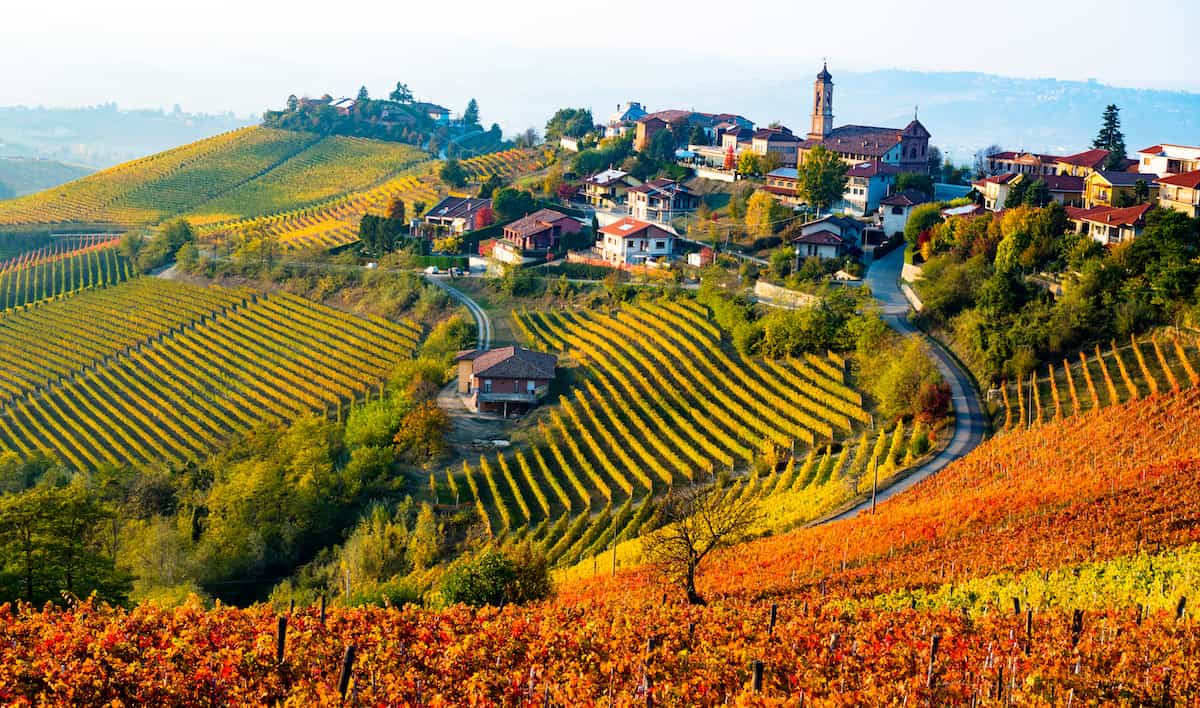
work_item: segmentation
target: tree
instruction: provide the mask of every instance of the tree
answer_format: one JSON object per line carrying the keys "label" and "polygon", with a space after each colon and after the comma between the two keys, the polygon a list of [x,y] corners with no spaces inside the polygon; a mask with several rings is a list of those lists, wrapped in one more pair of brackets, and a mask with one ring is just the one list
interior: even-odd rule
{"label": "tree", "polygon": [[1025,204],[1026,199],[1026,195],[1029,189],[1030,183],[1028,179],[1023,177],[1011,183],[1003,205],[1005,209],[1011,209]]}
{"label": "tree", "polygon": [[397,196],[389,202],[386,215],[389,220],[394,220],[402,222],[406,221],[406,209],[404,201]]}
{"label": "tree", "polygon": [[897,176],[895,187],[897,192],[905,190],[916,190],[926,195],[929,199],[933,199],[935,195],[933,179],[927,175],[915,173],[902,173]]}
{"label": "tree", "polygon": [[759,157],[759,168],[763,174],[769,174],[782,166],[782,157],[777,151],[769,151]]}
{"label": "tree", "polygon": [[528,148],[536,146],[540,142],[540,138],[536,129],[532,127],[529,127],[515,137],[514,142],[517,148]]}
{"label": "tree", "polygon": [[357,101],[361,102],[369,100],[369,94],[367,89],[364,84],[364,86],[360,86],[357,96]]}
{"label": "tree", "polygon": [[936,176],[941,174],[943,163],[943,157],[939,148],[935,146],[929,146],[927,153],[928,174]]}
{"label": "tree", "polygon": [[476,98],[471,98],[468,103],[466,108],[463,113],[462,118],[464,125],[469,128],[478,128],[480,125],[480,117],[478,104]]}
{"label": "tree", "polygon": [[788,209],[779,203],[770,193],[763,191],[756,191],[747,202],[745,221],[748,233],[752,236],[769,236],[775,232],[777,224],[786,216]]}
{"label": "tree", "polygon": [[478,193],[478,197],[484,199],[488,199],[492,198],[497,190],[501,189],[504,185],[504,179],[497,173],[492,173],[480,184],[480,188]]}
{"label": "tree", "polygon": [[1043,179],[1039,177],[1027,186],[1022,203],[1027,206],[1037,207],[1038,208],[1044,207],[1052,200],[1048,187]]}
{"label": "tree", "polygon": [[761,169],[759,155],[749,150],[745,150],[737,157],[737,172],[744,176],[751,176],[761,174]]}
{"label": "tree", "polygon": [[427,463],[439,456],[446,450],[445,437],[450,428],[450,420],[448,414],[433,402],[427,401],[417,406],[402,418],[400,428],[392,440],[397,454],[404,455],[416,462]]}
{"label": "tree", "polygon": [[703,127],[697,124],[692,127],[689,134],[688,141],[689,145],[709,145],[709,140],[707,134],[703,128]]}
{"label": "tree", "polygon": [[663,129],[654,134],[649,143],[645,151],[646,157],[658,163],[669,163],[674,161],[675,157],[676,143],[673,131],[667,129]]}
{"label": "tree", "polygon": [[920,234],[931,228],[943,220],[940,204],[934,203],[926,203],[914,207],[905,226],[905,237],[910,246],[915,249],[917,245]]}
{"label": "tree", "polygon": [[409,539],[407,552],[409,560],[415,569],[423,570],[431,566],[438,557],[443,539],[443,529],[437,521],[432,505],[423,502]]}
{"label": "tree", "polygon": [[996,172],[989,167],[988,157],[1003,151],[1003,148],[997,144],[992,144],[977,151],[974,156],[974,172],[975,176],[981,178],[987,176],[994,175]]}
{"label": "tree", "polygon": [[722,484],[715,484],[704,487],[698,486],[671,491],[663,501],[661,516],[663,525],[643,540],[643,546],[649,558],[660,567],[670,579],[682,585],[690,604],[705,604],[704,598],[697,592],[696,577],[705,558],[718,549],[732,546],[744,541],[750,536],[758,517],[754,503],[740,495],[731,495]]}
{"label": "tree", "polygon": [[451,158],[445,161],[439,170],[439,178],[446,184],[452,187],[460,188],[465,186],[468,177],[466,172],[456,159]]}
{"label": "tree", "polygon": [[560,137],[570,137],[581,138],[594,129],[594,123],[590,109],[580,108],[562,108],[557,111],[547,123],[544,132],[547,141],[557,142]]}
{"label": "tree", "polygon": [[1150,189],[1147,181],[1143,179],[1140,179],[1135,182],[1133,193],[1134,201],[1135,204],[1139,204],[1149,202],[1150,198]]}
{"label": "tree", "polygon": [[1110,103],[1105,109],[1102,116],[1102,126],[1092,144],[1094,149],[1103,149],[1110,152],[1105,162],[1105,168],[1109,170],[1120,170],[1126,157],[1126,147],[1123,133],[1120,126],[1119,106]]}
{"label": "tree", "polygon": [[413,95],[405,83],[401,82],[397,82],[396,87],[389,95],[389,98],[393,101],[400,103],[413,103]]}
{"label": "tree", "polygon": [[298,109],[299,105],[299,100],[296,95],[292,94],[288,98],[286,103],[288,112],[294,112]]}
{"label": "tree", "polygon": [[737,160],[735,156],[734,146],[731,143],[726,150],[724,158],[723,167],[726,170],[733,170],[737,165]]}
{"label": "tree", "polygon": [[817,209],[827,209],[842,198],[847,184],[847,165],[839,156],[821,145],[817,145],[806,155],[803,163],[798,168],[798,196]]}
{"label": "tree", "polygon": [[535,202],[530,192],[509,187],[500,190],[493,197],[492,210],[498,220],[503,221],[510,221],[530,213],[534,210]]}

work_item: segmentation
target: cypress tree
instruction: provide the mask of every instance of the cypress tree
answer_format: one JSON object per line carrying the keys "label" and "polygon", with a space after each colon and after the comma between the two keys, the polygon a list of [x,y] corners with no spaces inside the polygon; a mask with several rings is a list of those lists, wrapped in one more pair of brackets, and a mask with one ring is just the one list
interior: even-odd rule
{"label": "cypress tree", "polygon": [[1102,126],[1096,138],[1093,142],[1093,148],[1108,150],[1110,154],[1105,163],[1105,168],[1110,170],[1119,169],[1126,156],[1126,147],[1123,133],[1120,126],[1119,106],[1110,103],[1105,109],[1102,118]]}

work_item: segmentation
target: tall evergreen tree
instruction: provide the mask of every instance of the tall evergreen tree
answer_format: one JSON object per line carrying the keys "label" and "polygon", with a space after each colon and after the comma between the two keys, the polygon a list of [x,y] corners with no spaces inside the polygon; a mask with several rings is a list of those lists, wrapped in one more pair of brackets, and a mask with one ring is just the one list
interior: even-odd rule
{"label": "tall evergreen tree", "polygon": [[361,86],[357,95],[357,101],[364,101],[369,100],[369,94],[367,88],[365,86]]}
{"label": "tall evergreen tree", "polygon": [[1093,148],[1108,150],[1109,154],[1104,167],[1110,170],[1119,169],[1126,156],[1126,147],[1123,133],[1120,126],[1119,106],[1110,103],[1105,109],[1102,118],[1102,126],[1092,146]]}
{"label": "tall evergreen tree", "polygon": [[479,107],[475,98],[471,98],[463,114],[463,122],[466,127],[478,127],[480,123]]}

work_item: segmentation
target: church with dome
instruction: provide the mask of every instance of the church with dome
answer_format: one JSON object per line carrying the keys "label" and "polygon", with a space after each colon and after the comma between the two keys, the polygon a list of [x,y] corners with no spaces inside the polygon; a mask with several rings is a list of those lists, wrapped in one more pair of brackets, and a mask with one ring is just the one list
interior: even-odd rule
{"label": "church with dome", "polygon": [[816,76],[813,94],[813,108],[810,131],[798,148],[798,163],[802,164],[808,152],[820,145],[835,153],[852,166],[867,163],[880,163],[897,172],[928,173],[928,152],[931,135],[916,117],[905,128],[889,128],[859,125],[833,126],[833,81],[826,64]]}

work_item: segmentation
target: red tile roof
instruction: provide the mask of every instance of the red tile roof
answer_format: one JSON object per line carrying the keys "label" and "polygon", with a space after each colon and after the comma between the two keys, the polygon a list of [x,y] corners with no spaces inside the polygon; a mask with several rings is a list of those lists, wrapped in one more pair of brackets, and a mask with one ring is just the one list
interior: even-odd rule
{"label": "red tile roof", "polygon": [[819,144],[834,152],[843,154],[866,155],[872,157],[882,157],[901,142],[905,129],[888,128],[854,125],[845,125],[833,129],[828,137],[821,139],[807,139],[800,144],[801,148],[809,149]]}
{"label": "red tile roof", "polygon": [[541,209],[508,224],[503,228],[506,237],[510,232],[517,237],[530,237],[553,227],[558,221],[572,218],[563,213],[548,209]]}
{"label": "red tile roof", "polygon": [[1137,151],[1139,153],[1143,153],[1147,154],[1156,155],[1164,152],[1163,145],[1159,144]]}
{"label": "red tile roof", "polygon": [[555,377],[556,356],[549,354],[537,352],[519,347],[508,346],[481,352],[476,351],[469,355],[461,354],[457,358],[461,360],[469,359],[473,361],[472,372],[475,376],[484,376],[490,378],[551,379]]}
{"label": "red tile roof", "polygon": [[600,232],[606,234],[626,238],[636,237],[649,230],[654,230],[661,231],[666,235],[671,235],[667,231],[653,224],[637,220],[630,217],[625,217],[620,220],[600,228]]}
{"label": "red tile roof", "polygon": [[1194,189],[1200,188],[1200,171],[1192,171],[1194,172],[1183,173],[1159,178],[1153,181],[1159,184],[1163,184]]}
{"label": "red tile roof", "polygon": [[1003,185],[1010,183],[1015,179],[1022,176],[1018,173],[1011,173],[987,176],[981,179],[975,180],[972,184],[978,184],[991,183]]}
{"label": "red tile roof", "polygon": [[1090,150],[1059,158],[1058,162],[1061,162],[1073,165],[1097,169],[1106,161],[1110,154],[1109,150],[1099,149],[1090,149]]}
{"label": "red tile roof", "polygon": [[1073,207],[1066,207],[1068,219],[1075,221],[1086,221],[1111,225],[1137,225],[1143,222],[1146,212],[1153,206],[1148,203],[1124,208],[1119,208],[1100,206],[1085,209]]}

